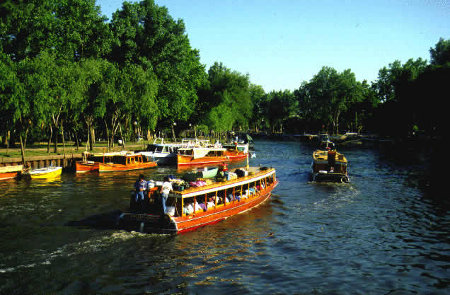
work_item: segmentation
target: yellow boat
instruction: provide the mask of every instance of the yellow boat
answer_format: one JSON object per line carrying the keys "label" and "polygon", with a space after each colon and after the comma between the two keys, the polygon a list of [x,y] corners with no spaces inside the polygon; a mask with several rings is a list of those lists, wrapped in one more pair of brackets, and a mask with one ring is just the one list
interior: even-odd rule
{"label": "yellow boat", "polygon": [[345,156],[335,150],[327,149],[329,150],[317,150],[313,152],[312,173],[312,180],[318,182],[322,181],[343,182],[347,183],[349,180],[347,169],[348,162]]}
{"label": "yellow boat", "polygon": [[45,168],[34,169],[29,172],[31,178],[34,179],[41,179],[52,178],[56,177],[61,176],[62,171],[62,167],[43,167]]}

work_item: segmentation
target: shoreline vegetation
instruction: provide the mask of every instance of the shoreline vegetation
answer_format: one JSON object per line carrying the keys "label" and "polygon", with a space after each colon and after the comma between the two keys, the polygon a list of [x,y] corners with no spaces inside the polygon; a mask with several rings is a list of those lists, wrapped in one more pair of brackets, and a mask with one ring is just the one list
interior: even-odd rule
{"label": "shoreline vegetation", "polygon": [[200,61],[200,51],[191,47],[183,19],[173,19],[166,7],[156,5],[153,0],[126,2],[107,20],[94,0],[65,1],[61,0],[38,0],[22,1],[4,0],[0,5],[0,147],[20,146],[22,162],[33,150],[34,143],[45,143],[47,153],[64,154],[73,141],[81,149],[96,150],[96,138],[104,139],[101,145],[109,151],[115,149],[118,138],[125,142],[156,137],[181,138],[187,129],[194,134],[223,134],[245,130],[255,134],[296,134],[325,132],[329,134],[341,134],[347,131],[362,134],[377,134],[382,138],[406,139],[417,138],[417,134],[429,138],[446,137],[446,116],[447,85],[450,80],[450,40],[441,38],[430,50],[430,61],[412,58],[404,63],[397,60],[379,70],[377,81],[358,81],[350,68],[340,72],[326,65],[309,81],[302,82],[297,89],[265,92],[262,86],[253,84],[250,75],[231,70],[217,60],[208,70]]}

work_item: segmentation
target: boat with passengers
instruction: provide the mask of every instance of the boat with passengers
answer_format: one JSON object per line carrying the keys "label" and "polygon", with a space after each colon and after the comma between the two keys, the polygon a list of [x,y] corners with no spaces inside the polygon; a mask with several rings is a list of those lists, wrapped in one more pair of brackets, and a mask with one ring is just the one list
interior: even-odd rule
{"label": "boat with passengers", "polygon": [[166,204],[166,212],[162,213],[162,206],[160,202],[160,193],[162,182],[150,182],[147,194],[146,205],[142,207],[136,206],[133,195],[130,204],[130,208],[141,208],[134,211],[122,213],[118,220],[119,227],[130,230],[153,233],[181,233],[191,231],[200,227],[216,223],[234,215],[247,211],[259,205],[270,198],[272,190],[277,186],[278,182],[275,169],[266,167],[247,167],[237,169],[232,172],[222,170],[214,180],[205,180],[201,179],[195,182],[186,183],[179,179],[170,179],[173,189],[169,194]]}
{"label": "boat with passengers", "polygon": [[326,141],[322,141],[319,148],[313,152],[312,171],[312,180],[318,182],[341,182],[345,183],[349,182],[348,171],[347,172],[348,161],[344,155],[336,151],[334,143],[328,140],[324,140]]}

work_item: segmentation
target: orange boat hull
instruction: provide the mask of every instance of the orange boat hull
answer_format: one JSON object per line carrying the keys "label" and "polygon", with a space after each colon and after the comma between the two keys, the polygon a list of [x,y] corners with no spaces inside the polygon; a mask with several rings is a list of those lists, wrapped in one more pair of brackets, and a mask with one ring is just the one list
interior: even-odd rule
{"label": "orange boat hull", "polygon": [[143,163],[139,163],[126,165],[122,164],[110,163],[99,163],[99,172],[107,172],[124,171],[128,171],[144,169],[155,167],[157,166],[157,162],[147,162]]}
{"label": "orange boat hull", "polygon": [[76,164],[76,172],[79,173],[84,173],[94,171],[99,171],[99,162],[94,162],[88,161],[90,162],[77,161]]}
{"label": "orange boat hull", "polygon": [[275,187],[276,183],[273,187],[268,189],[267,192],[261,193],[259,197],[253,198],[248,200],[244,200],[232,202],[218,209],[210,211],[202,212],[193,216],[178,217],[172,218],[176,224],[177,228],[177,233],[182,233],[194,230],[201,227],[219,222],[227,218],[240,213],[244,212],[253,208],[259,205],[267,200],[271,195],[271,190]]}
{"label": "orange boat hull", "polygon": [[200,158],[194,159],[194,157],[192,156],[181,155],[177,155],[177,163],[178,167],[188,166],[213,165],[224,163],[235,162],[241,161],[247,159],[247,154],[243,153],[236,153],[232,152],[230,153],[226,152],[225,156],[207,156]]}
{"label": "orange boat hull", "polygon": [[[219,205],[213,209],[211,208],[205,211],[201,210],[197,211],[191,215],[172,217],[167,215],[142,213],[122,213],[119,219],[119,226],[126,229],[133,230],[138,230],[144,232],[173,233],[182,233],[192,231],[198,228],[219,222],[227,218],[237,214],[242,213],[259,205],[269,199],[272,191],[277,185],[279,181],[276,180],[264,189],[260,190],[255,196],[247,198],[241,198],[240,201],[236,200]],[[207,186],[204,190],[208,190]]]}
{"label": "orange boat hull", "polygon": [[18,172],[14,171],[16,172],[10,172],[0,173],[0,180],[12,179],[16,177],[18,173]]}

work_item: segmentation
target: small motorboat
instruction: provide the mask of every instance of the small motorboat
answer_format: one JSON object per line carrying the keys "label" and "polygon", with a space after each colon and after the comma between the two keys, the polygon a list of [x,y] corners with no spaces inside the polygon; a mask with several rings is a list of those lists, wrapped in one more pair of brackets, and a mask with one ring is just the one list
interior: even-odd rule
{"label": "small motorboat", "polygon": [[11,165],[13,166],[8,166],[0,167],[0,180],[11,179],[17,177],[18,173],[19,173],[22,171],[23,167],[23,165]]}
{"label": "small motorboat", "polygon": [[62,171],[62,167],[57,166],[59,167],[49,166],[51,167],[46,167],[42,168],[34,169],[29,172],[30,177],[33,179],[43,179],[52,178],[56,177],[61,176]]}
{"label": "small motorboat", "polygon": [[318,182],[337,182],[348,183],[349,179],[347,169],[348,162],[345,156],[335,150],[328,147],[327,150],[317,150],[313,152],[312,173],[312,180]]}

